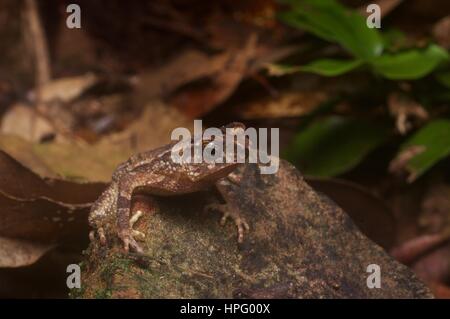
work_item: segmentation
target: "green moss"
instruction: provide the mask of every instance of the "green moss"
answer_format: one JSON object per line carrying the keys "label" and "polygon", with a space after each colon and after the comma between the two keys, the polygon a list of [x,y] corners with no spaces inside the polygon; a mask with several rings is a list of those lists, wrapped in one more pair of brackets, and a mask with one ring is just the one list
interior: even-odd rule
{"label": "green moss", "polygon": [[70,290],[68,296],[70,299],[74,299],[83,298],[86,289],[84,285],[81,285],[83,286],[79,289],[75,288]]}
{"label": "green moss", "polygon": [[130,268],[131,260],[119,257],[113,257],[111,263],[103,264],[102,263],[102,267],[99,272],[100,276],[100,278],[108,285],[106,286],[111,286],[112,282],[111,281],[115,274],[119,272],[123,273],[124,274],[128,273]]}
{"label": "green moss", "polygon": [[108,289],[100,289],[94,293],[94,297],[97,299],[107,299],[111,298],[112,294],[112,291]]}

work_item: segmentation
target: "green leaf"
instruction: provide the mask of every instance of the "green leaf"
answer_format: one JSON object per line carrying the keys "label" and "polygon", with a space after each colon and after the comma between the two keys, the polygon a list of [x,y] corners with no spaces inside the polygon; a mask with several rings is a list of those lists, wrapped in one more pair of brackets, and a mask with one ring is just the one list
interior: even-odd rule
{"label": "green leaf", "polygon": [[300,72],[302,67],[300,66],[295,66],[283,64],[268,64],[267,66],[267,70],[270,76],[281,76],[298,72]]}
{"label": "green leaf", "polygon": [[355,11],[350,11],[334,0],[300,0],[298,1],[288,1],[291,6],[291,10],[280,14],[280,19],[289,25],[312,33],[325,40],[338,43],[358,58],[368,60],[378,56],[383,52],[383,40],[379,33],[376,29],[368,28],[366,24],[366,18]]}
{"label": "green leaf", "polygon": [[401,31],[397,29],[390,29],[386,31],[382,33],[381,33],[385,47],[391,49],[397,50],[397,49],[406,47],[407,43],[407,38],[406,34]]}
{"label": "green leaf", "polygon": [[361,162],[368,153],[385,141],[389,134],[388,126],[359,119],[354,119],[336,116],[332,116],[314,122],[308,126],[297,135],[294,140],[286,155],[287,159],[295,163],[299,163],[300,169],[306,174],[323,177],[333,176],[341,174],[351,169]]}
{"label": "green leaf", "polygon": [[309,72],[317,74],[324,76],[336,76],[344,74],[358,67],[364,63],[360,60],[348,60],[326,59],[320,59],[303,66],[297,66],[278,64],[269,64],[267,67],[269,74],[273,76],[280,76],[294,73],[299,72]]}
{"label": "green leaf", "polygon": [[436,74],[436,77],[439,83],[449,88],[450,88],[450,72],[444,72],[446,73],[442,73]]}
{"label": "green leaf", "polygon": [[321,60],[317,60],[310,63],[299,68],[301,71],[315,73],[324,76],[336,76],[341,75],[355,69],[365,63],[361,60],[346,60],[324,59]]}
{"label": "green leaf", "polygon": [[376,72],[380,73],[386,78],[394,80],[412,80],[421,78],[427,75],[431,72],[442,62],[448,59],[449,55],[446,50],[436,45],[431,45],[423,50],[416,49],[394,54],[385,54],[373,60],[371,63]]}
{"label": "green leaf", "polygon": [[404,150],[412,146],[424,146],[424,151],[408,161],[406,168],[412,175],[414,180],[415,179],[420,176],[438,162],[450,155],[450,120],[444,119],[439,119],[431,122],[417,132],[403,145],[401,149]]}

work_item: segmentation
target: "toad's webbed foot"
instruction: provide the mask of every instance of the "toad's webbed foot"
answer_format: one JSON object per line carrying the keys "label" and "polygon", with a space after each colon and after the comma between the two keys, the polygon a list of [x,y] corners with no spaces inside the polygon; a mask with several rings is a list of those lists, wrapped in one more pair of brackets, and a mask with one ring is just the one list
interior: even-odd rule
{"label": "toad's webbed foot", "polygon": [[[118,237],[123,241],[124,248],[127,252],[131,249],[132,250],[139,253],[144,252],[140,246],[136,241],[141,241],[145,240],[145,234],[137,230],[133,229],[134,225],[144,213],[140,210],[139,210],[130,218],[129,223],[129,228],[118,232]],[[107,237],[105,231],[103,227],[99,227],[89,233],[90,242],[95,242],[98,236],[100,244],[106,246],[108,243]]]}
{"label": "toad's webbed foot", "polygon": [[133,229],[134,224],[136,223],[143,214],[142,210],[138,210],[129,220],[129,228],[122,230],[118,234],[122,241],[124,246],[124,249],[127,253],[130,249],[141,254],[143,250],[137,242],[137,241],[143,241],[145,238],[145,234],[137,230]]}
{"label": "toad's webbed foot", "polygon": [[140,218],[143,214],[144,213],[140,210],[138,210],[130,219],[129,223],[133,237],[138,240],[140,241],[144,241],[146,236],[145,233],[141,232],[137,230],[133,229],[134,225]]}
{"label": "toad's webbed foot", "polygon": [[89,234],[89,238],[91,242],[95,242],[96,240],[96,235],[97,233],[101,244],[104,245],[108,244],[107,243],[107,239],[106,238],[104,229],[101,227],[100,227],[95,230],[91,230]]}
{"label": "toad's webbed foot", "polygon": [[238,234],[238,243],[242,243],[244,240],[244,235],[245,231],[249,231],[250,227],[243,217],[241,216],[237,198],[238,198],[239,188],[242,179],[240,174],[231,173],[225,178],[220,179],[216,183],[216,187],[219,192],[222,196],[226,203],[227,204],[212,204],[207,206],[207,209],[211,209],[220,211],[224,214],[221,220],[221,225],[225,225],[227,219],[230,218],[233,220],[237,228]]}
{"label": "toad's webbed foot", "polygon": [[211,204],[206,207],[207,210],[212,210],[219,211],[223,213],[220,223],[223,227],[225,225],[228,218],[231,218],[234,222],[237,228],[238,234],[238,243],[242,243],[244,240],[244,235],[246,230],[248,232],[250,228],[248,224],[245,219],[240,216],[240,214],[231,208],[226,204]]}

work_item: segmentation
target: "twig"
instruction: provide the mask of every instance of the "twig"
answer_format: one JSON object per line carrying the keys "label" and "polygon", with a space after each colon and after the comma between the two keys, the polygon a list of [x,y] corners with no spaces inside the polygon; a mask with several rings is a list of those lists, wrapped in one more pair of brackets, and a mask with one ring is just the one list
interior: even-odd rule
{"label": "twig", "polygon": [[[25,0],[24,9],[24,30],[30,38],[29,45],[35,64],[35,108],[35,114],[39,115],[46,119],[52,126],[55,132],[59,133],[61,137],[69,139],[74,139],[76,144],[81,145],[85,145],[85,143],[78,138],[74,138],[70,131],[55,122],[47,113],[47,109],[43,103],[42,98],[42,89],[51,79],[51,72],[48,45],[38,8],[36,0]],[[35,127],[34,125],[36,121],[32,121],[30,129],[33,134]]]}
{"label": "twig", "polygon": [[32,44],[32,50],[36,64],[35,73],[35,83],[38,100],[36,101],[40,102],[39,93],[41,87],[50,81],[51,77],[51,73],[50,66],[48,48],[46,39],[39,14],[36,2],[35,0],[25,0],[25,24],[30,35]]}
{"label": "twig", "polygon": [[420,257],[438,247],[446,243],[450,238],[450,232],[447,231],[439,234],[429,234],[420,236],[406,242],[395,248],[391,250],[391,255],[399,261],[405,264],[410,265]]}
{"label": "twig", "polygon": [[[41,103],[41,88],[50,81],[51,76],[49,58],[47,43],[40,18],[37,5],[35,0],[25,0],[23,17],[24,31],[25,37],[27,34],[29,38],[28,45],[33,55],[33,59],[35,63],[35,75],[36,111],[37,113],[39,111],[39,107]],[[31,122],[30,132],[32,136],[34,135],[36,119]]]}

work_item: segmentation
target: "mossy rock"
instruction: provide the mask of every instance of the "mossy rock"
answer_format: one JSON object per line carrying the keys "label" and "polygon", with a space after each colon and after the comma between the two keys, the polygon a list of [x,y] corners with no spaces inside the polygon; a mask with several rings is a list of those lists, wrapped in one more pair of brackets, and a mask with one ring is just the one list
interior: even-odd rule
{"label": "mossy rock", "polygon": [[[208,203],[220,201],[218,194],[212,192],[158,199],[159,207],[156,213],[146,215],[138,222],[137,229],[147,234],[144,255],[124,254],[117,239],[107,248],[92,243],[87,251],[82,276],[82,289],[72,293],[72,297],[93,298],[429,298],[433,297],[425,285],[418,280],[410,269],[394,260],[379,246],[362,234],[345,212],[330,200],[314,191],[303,179],[300,173],[289,163],[281,161],[278,173],[274,175],[260,175],[255,165],[246,165],[242,170],[242,183],[232,187],[234,199],[251,228],[242,244],[237,244],[237,232],[232,222],[223,227],[219,225],[219,216],[203,209]],[[381,270],[381,288],[368,289],[366,267],[371,264],[378,264]]]}

